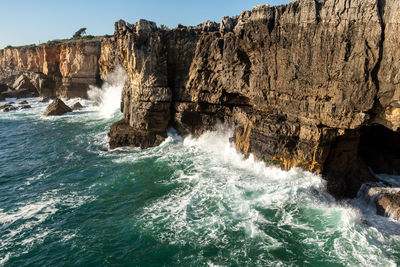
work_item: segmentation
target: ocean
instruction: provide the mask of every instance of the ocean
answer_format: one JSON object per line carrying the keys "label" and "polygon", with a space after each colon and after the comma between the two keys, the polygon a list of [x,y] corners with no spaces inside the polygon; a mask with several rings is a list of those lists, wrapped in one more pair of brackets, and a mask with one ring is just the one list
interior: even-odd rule
{"label": "ocean", "polygon": [[93,107],[93,101],[78,99],[67,100],[67,104],[71,105],[79,100],[85,107],[81,110],[58,117],[46,117],[42,115],[48,104],[39,102],[40,98],[26,99],[33,108],[9,112],[0,112],[0,266],[305,266],[396,266],[400,261],[400,223],[375,215],[374,207],[361,196],[355,199],[338,202],[327,192],[325,181],[319,176],[296,168],[286,172],[242,156],[229,141],[232,130],[221,125],[217,131],[204,133],[200,138],[179,136],[173,129],[169,129],[169,137],[159,147],[143,150],[136,148],[124,148],[108,151],[108,131],[111,124],[122,118],[119,108],[120,90],[108,95],[99,89],[96,94],[103,94],[103,106]]}

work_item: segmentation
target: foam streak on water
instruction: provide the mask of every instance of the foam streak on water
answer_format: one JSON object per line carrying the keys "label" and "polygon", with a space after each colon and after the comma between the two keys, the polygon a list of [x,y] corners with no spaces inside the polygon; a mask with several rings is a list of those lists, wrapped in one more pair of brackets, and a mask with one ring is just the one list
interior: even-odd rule
{"label": "foam streak on water", "polygon": [[[106,265],[155,266],[272,266],[286,265],[395,266],[400,260],[400,239],[397,231],[399,223],[377,216],[359,199],[338,204],[326,191],[325,182],[318,176],[295,168],[287,172],[268,167],[238,153],[229,141],[232,131],[222,126],[215,132],[207,132],[198,138],[190,137],[182,138],[171,129],[169,137],[158,147],[145,150],[126,148],[107,151],[107,132],[110,125],[122,117],[115,103],[106,117],[102,111],[104,107],[91,107],[91,101],[81,100],[85,109],[63,116],[50,118],[42,116],[47,104],[28,98],[34,109],[0,114],[0,167],[0,265],[13,266],[102,266]],[[105,91],[113,87],[107,86],[96,95],[109,99]],[[77,99],[66,101],[73,104]]]}

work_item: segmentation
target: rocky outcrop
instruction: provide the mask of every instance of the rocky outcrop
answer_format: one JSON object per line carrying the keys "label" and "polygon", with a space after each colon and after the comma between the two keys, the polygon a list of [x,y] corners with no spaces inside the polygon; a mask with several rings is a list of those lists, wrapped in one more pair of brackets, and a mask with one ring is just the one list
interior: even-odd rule
{"label": "rocky outcrop", "polygon": [[385,216],[391,218],[395,220],[400,220],[400,188],[396,187],[384,187],[383,184],[364,184],[361,188],[357,196],[373,207],[375,207],[378,215]]}
{"label": "rocky outcrop", "polygon": [[44,114],[46,116],[57,116],[62,115],[68,112],[72,112],[72,109],[65,104],[61,99],[57,98],[47,107],[47,108]]}
{"label": "rocky outcrop", "polygon": [[[218,122],[230,124],[235,130],[234,140],[237,148],[245,154],[251,154],[269,164],[277,165],[285,169],[300,167],[323,175],[328,181],[328,190],[337,197],[354,197],[362,183],[375,180],[368,167],[372,157],[368,153],[370,144],[369,127],[382,124],[387,130],[378,129],[375,136],[384,141],[389,132],[398,137],[399,121],[399,97],[400,67],[397,63],[400,7],[395,0],[353,0],[299,0],[286,5],[271,7],[267,5],[258,6],[233,18],[224,17],[220,24],[209,22],[193,27],[181,26],[172,30],[160,30],[154,23],[142,20],[132,25],[121,20],[115,24],[115,33],[105,46],[109,49],[101,57],[105,71],[112,69],[113,64],[120,63],[127,72],[128,78],[123,91],[121,108],[125,119],[112,126],[110,133],[110,147],[127,145],[145,147],[158,145],[165,136],[166,128],[173,125],[181,134],[193,134],[197,136],[207,130],[213,129]],[[386,146],[386,151],[375,149],[386,160],[390,158],[388,170],[399,160],[399,154],[393,148]]]}
{"label": "rocky outcrop", "polygon": [[20,98],[35,97],[39,96],[39,94],[35,86],[32,84],[30,79],[24,75],[20,75],[13,84],[11,88],[4,92],[2,92],[3,97],[16,98]]}
{"label": "rocky outcrop", "polygon": [[101,43],[105,38],[100,37],[93,40],[83,40],[67,41],[59,43],[41,45],[16,48],[7,48],[0,51],[0,84],[4,84],[14,90],[16,89],[14,85],[18,77],[23,76],[31,83],[41,96],[48,97],[61,97],[65,98],[80,97],[87,97],[87,90],[90,85],[98,85],[100,82],[99,63],[99,59],[101,52]]}

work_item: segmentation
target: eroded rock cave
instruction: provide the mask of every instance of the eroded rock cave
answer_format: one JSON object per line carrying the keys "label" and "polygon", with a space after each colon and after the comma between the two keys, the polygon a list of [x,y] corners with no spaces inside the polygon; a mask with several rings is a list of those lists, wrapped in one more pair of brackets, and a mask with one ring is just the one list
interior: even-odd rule
{"label": "eroded rock cave", "polygon": [[383,126],[376,124],[362,127],[356,130],[349,130],[337,138],[331,145],[328,157],[325,163],[323,174],[328,181],[328,189],[333,195],[341,197],[355,197],[359,189],[363,183],[378,181],[374,174],[386,173],[387,174],[400,174],[400,133],[390,130]]}
{"label": "eroded rock cave", "polygon": [[400,175],[400,132],[392,131],[381,125],[375,125],[371,126],[365,126],[360,131],[360,141],[358,149],[358,154],[368,166],[372,169],[374,173],[383,173]]}

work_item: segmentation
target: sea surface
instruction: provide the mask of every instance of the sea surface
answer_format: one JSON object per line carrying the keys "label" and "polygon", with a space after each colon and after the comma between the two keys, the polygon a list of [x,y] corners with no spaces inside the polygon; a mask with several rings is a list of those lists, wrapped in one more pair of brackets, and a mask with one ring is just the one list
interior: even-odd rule
{"label": "sea surface", "polygon": [[[33,108],[0,114],[0,266],[305,266],[396,266],[400,261],[400,223],[375,215],[373,207],[361,197],[353,200],[337,202],[327,193],[325,181],[319,176],[297,169],[286,172],[270,167],[238,154],[229,142],[232,131],[222,125],[216,132],[207,132],[199,138],[181,137],[171,128],[168,138],[161,146],[145,150],[126,148],[109,151],[107,133],[111,124],[122,118],[119,108],[119,91],[111,102],[106,99],[101,107],[92,107],[92,101],[80,100],[84,109],[58,117],[46,117],[42,115],[49,103],[39,103],[40,98],[27,100]],[[78,100],[73,99],[66,102],[71,105]]]}

